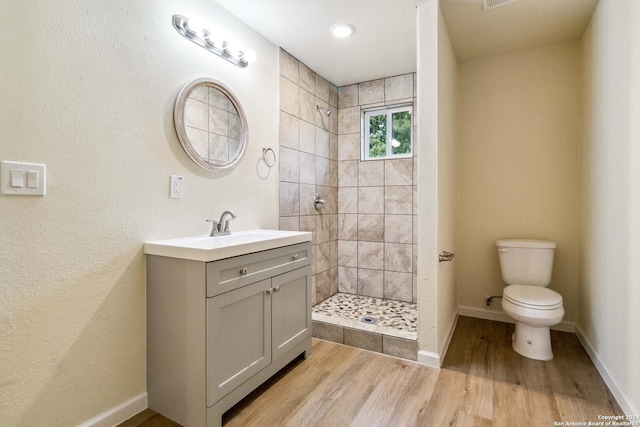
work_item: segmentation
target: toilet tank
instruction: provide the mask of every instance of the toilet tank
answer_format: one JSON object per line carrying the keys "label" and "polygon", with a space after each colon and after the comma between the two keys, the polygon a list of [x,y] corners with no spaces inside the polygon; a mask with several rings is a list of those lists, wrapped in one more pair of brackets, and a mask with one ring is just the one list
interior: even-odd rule
{"label": "toilet tank", "polygon": [[515,285],[548,286],[551,280],[554,252],[556,245],[554,242],[538,240],[514,239],[500,240],[496,242],[498,250],[499,262],[503,281],[509,285]]}

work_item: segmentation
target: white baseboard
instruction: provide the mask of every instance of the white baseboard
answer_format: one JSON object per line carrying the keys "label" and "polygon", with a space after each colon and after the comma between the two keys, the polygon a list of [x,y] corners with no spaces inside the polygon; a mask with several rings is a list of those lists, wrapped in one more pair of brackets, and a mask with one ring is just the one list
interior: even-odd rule
{"label": "white baseboard", "polygon": [[434,368],[440,368],[441,364],[441,359],[439,354],[422,350],[418,351],[418,358],[417,362]]}
{"label": "white baseboard", "polygon": [[143,392],[122,403],[78,425],[77,427],[113,427],[125,421],[142,411],[148,407],[148,397],[147,392]]}
{"label": "white baseboard", "polygon": [[[458,313],[459,315],[483,319],[503,322],[508,323],[515,323],[515,321],[502,311],[485,309],[465,306],[458,306]],[[553,330],[574,333],[576,332],[576,326],[575,322],[563,321],[558,324],[550,328]]]}
{"label": "white baseboard", "polygon": [[418,353],[418,362],[425,365],[436,368],[440,368],[445,357],[454,332],[457,324],[458,312],[456,311],[450,323],[447,335],[443,339],[440,344],[441,352],[440,354],[421,350]]}
{"label": "white baseboard", "polygon": [[640,408],[634,406],[632,402],[630,401],[609,372],[598,355],[590,341],[586,337],[584,333],[578,325],[576,328],[576,333],[577,337],[588,354],[598,371],[620,406],[626,415],[632,415],[637,416],[640,412]]}
{"label": "white baseboard", "polygon": [[441,342],[440,345],[441,363],[445,357],[456,327],[459,313],[457,309],[453,316],[449,325],[447,334]]}

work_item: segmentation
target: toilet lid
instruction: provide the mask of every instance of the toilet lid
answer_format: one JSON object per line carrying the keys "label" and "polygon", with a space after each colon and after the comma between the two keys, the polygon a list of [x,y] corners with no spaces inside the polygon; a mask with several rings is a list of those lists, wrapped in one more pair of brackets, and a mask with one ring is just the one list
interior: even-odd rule
{"label": "toilet lid", "polygon": [[511,285],[504,288],[503,293],[504,298],[517,305],[534,309],[554,309],[562,306],[563,300],[560,294],[548,288],[538,286],[516,285]]}

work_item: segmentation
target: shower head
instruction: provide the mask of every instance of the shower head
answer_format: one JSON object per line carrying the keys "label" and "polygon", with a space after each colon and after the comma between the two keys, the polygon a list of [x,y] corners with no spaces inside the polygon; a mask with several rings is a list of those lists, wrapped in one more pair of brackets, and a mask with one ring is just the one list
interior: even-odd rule
{"label": "shower head", "polygon": [[322,112],[328,116],[332,115],[331,114],[331,110],[327,108],[321,107],[317,105],[316,106],[316,110]]}

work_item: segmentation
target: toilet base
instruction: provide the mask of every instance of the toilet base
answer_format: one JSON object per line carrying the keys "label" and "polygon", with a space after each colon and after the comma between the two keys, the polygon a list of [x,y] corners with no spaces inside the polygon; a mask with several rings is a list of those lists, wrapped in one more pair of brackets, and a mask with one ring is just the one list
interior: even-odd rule
{"label": "toilet base", "polygon": [[536,360],[548,361],[554,358],[551,346],[550,333],[549,327],[534,327],[521,323],[516,323],[515,332],[512,337],[512,345],[514,350],[521,355],[528,358]]}

